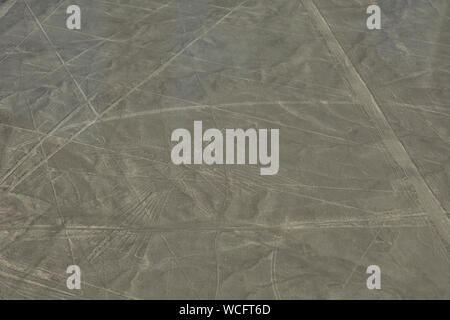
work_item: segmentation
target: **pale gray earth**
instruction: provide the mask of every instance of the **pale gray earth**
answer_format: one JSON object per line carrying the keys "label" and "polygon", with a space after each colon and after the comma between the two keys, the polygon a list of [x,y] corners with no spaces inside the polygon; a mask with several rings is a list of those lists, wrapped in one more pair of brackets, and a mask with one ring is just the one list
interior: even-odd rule
{"label": "pale gray earth", "polygon": [[[0,297],[7,299],[450,299],[450,4],[449,0],[378,0],[382,13],[382,30],[368,31],[366,25],[368,0],[36,0],[0,0]],[[170,161],[171,133],[176,128],[192,129],[194,120],[201,120],[207,128],[280,128],[280,170],[276,176],[261,176],[257,165],[176,166]],[[81,31],[66,29],[66,7],[73,3],[81,6]],[[75,264],[81,268],[81,291],[66,288],[66,267]],[[366,289],[366,269],[370,264],[381,267],[381,290]]]}

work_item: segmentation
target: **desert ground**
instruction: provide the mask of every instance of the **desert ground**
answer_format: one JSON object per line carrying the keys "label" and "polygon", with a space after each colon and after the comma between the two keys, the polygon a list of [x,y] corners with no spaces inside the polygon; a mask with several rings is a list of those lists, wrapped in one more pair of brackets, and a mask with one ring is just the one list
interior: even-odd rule
{"label": "desert ground", "polygon": [[[450,1],[444,0],[77,0],[0,0],[0,299],[450,299]],[[171,133],[180,127],[192,130],[194,121],[202,121],[203,128],[279,129],[279,170],[274,175],[261,175],[259,165],[175,164],[171,161]],[[368,30],[366,8],[375,2],[381,8],[381,29]],[[381,289],[368,290],[366,269],[373,264],[381,269]],[[69,289],[67,268],[73,264],[81,269],[81,289]],[[70,29],[67,25],[69,5],[80,7],[81,29]]]}

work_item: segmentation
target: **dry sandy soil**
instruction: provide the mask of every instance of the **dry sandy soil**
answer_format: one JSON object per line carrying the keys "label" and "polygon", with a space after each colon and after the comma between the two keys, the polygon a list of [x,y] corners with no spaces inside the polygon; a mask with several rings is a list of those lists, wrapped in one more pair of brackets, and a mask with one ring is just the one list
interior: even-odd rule
{"label": "dry sandy soil", "polygon": [[[448,0],[378,0],[382,13],[382,29],[369,31],[366,26],[368,0],[0,0],[0,297],[7,299],[395,299],[450,299],[450,4]],[[261,176],[256,165],[174,165],[170,160],[171,132],[177,128],[191,128],[195,119],[208,128],[280,128],[280,167],[277,175]],[[66,268],[74,263],[82,269],[82,290],[68,290]],[[381,290],[366,289],[366,268],[371,264],[381,267]],[[81,30],[67,30],[67,6],[76,3],[81,9]]]}

